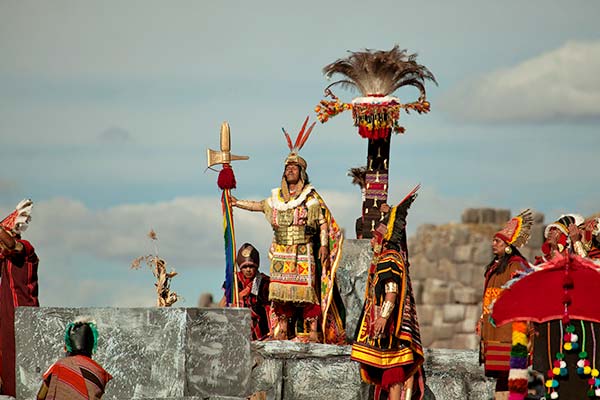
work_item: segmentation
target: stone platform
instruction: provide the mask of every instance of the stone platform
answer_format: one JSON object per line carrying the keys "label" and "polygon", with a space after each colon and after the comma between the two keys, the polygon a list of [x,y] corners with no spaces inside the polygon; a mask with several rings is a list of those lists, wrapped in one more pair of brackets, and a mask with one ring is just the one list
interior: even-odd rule
{"label": "stone platform", "polygon": [[[370,388],[360,381],[358,365],[349,359],[350,346],[293,343],[288,341],[250,342],[250,312],[245,309],[147,308],[122,309],[112,308],[18,308],[16,312],[17,354],[17,399],[34,399],[40,384],[43,372],[57,359],[63,356],[63,334],[65,325],[77,315],[89,315],[97,321],[100,334],[98,350],[95,358],[114,378],[107,387],[104,399],[235,400],[245,399],[255,391],[266,391],[268,400],[332,399],[365,400],[370,398]],[[473,351],[430,349],[426,351],[427,400],[465,399],[480,400],[489,399],[493,391],[493,385],[483,377],[483,371],[477,364],[477,354]]]}

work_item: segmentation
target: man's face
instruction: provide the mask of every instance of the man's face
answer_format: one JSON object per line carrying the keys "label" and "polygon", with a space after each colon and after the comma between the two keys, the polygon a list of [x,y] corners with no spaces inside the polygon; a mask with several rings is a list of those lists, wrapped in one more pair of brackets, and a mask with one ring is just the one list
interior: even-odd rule
{"label": "man's face", "polygon": [[499,257],[505,254],[505,250],[507,246],[508,247],[507,243],[500,239],[501,238],[494,237],[492,243],[492,251],[494,255]]}
{"label": "man's face", "polygon": [[249,279],[253,279],[257,274],[257,268],[255,265],[249,264],[244,264],[240,269],[245,278]]}
{"label": "man's face", "polygon": [[558,243],[560,236],[562,232],[557,228],[553,226],[549,229],[548,234],[547,240],[549,243],[556,244]]}
{"label": "man's face", "polygon": [[297,184],[300,178],[300,167],[296,164],[289,164],[285,166],[284,176],[285,174],[286,182],[289,184]]}

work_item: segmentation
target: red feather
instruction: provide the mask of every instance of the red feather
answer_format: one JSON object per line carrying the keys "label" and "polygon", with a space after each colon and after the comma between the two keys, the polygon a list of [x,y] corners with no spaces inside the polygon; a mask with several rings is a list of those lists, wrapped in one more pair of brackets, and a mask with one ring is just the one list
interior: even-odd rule
{"label": "red feather", "polygon": [[317,122],[313,122],[305,134],[298,148],[298,150],[302,148],[306,142],[316,123]]}
{"label": "red feather", "polygon": [[293,149],[293,147],[291,139],[289,135],[285,130],[283,127],[282,130],[286,138],[288,146],[291,152]]}
{"label": "red feather", "polygon": [[297,137],[296,140],[294,147],[297,151],[301,146],[300,143],[302,142],[303,134],[309,119],[309,116],[307,116]]}

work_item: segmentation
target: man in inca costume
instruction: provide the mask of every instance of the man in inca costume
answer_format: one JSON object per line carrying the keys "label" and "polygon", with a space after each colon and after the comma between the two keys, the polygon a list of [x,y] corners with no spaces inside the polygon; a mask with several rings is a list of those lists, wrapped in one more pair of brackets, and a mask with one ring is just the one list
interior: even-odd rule
{"label": "man in inca costume", "polygon": [[527,210],[508,221],[504,227],[493,236],[492,244],[493,260],[486,266],[482,307],[482,314],[477,329],[481,339],[480,354],[480,362],[484,363],[485,376],[496,378],[495,399],[508,399],[509,393],[509,372],[511,368],[511,349],[513,345],[513,326],[509,324],[499,327],[493,326],[490,321],[491,305],[500,295],[502,291],[502,287],[518,273],[529,269],[529,264],[517,249],[526,243],[528,239],[533,220],[530,210]]}
{"label": "man in inca costume", "polygon": [[19,306],[39,307],[38,294],[38,258],[34,249],[29,241],[21,239],[21,234],[28,226],[32,204],[31,200],[26,199],[20,202],[12,213],[0,222],[0,271],[1,275],[0,296],[0,345],[2,388],[0,393],[14,397],[16,393],[15,368],[15,335],[14,324],[15,308]]}
{"label": "man in inca costume", "polygon": [[422,364],[424,360],[414,298],[409,274],[405,227],[407,211],[417,195],[413,192],[407,199],[397,206],[392,208],[373,233],[372,243],[374,251],[374,256],[369,272],[363,311],[360,317],[351,354],[351,359],[360,363],[361,377],[367,383],[376,385],[376,400],[380,395],[382,390],[389,393],[389,400],[412,399],[422,399],[424,391]]}
{"label": "man in inca costume", "polygon": [[274,230],[274,236],[269,253],[271,282],[269,289],[269,298],[273,303],[273,310],[277,318],[274,334],[274,339],[288,339],[293,333],[289,322],[297,311],[301,312],[305,327],[308,331],[308,340],[315,342],[321,341],[318,334],[321,329],[324,343],[345,343],[343,306],[335,282],[335,275],[341,256],[341,249],[343,238],[340,230],[323,200],[309,183],[307,172],[307,162],[297,154],[308,138],[314,123],[305,131],[308,120],[307,118],[293,146],[289,135],[284,131],[291,151],[286,159],[281,186],[272,190],[271,197],[262,201],[233,200],[233,205],[246,210],[263,212]]}

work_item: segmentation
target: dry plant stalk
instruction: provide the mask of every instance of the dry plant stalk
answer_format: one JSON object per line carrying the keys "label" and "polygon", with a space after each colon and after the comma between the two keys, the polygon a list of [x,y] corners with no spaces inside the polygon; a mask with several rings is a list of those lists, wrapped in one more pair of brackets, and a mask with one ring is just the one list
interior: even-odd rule
{"label": "dry plant stalk", "polygon": [[152,230],[148,233],[148,237],[154,242],[155,250],[155,254],[151,254],[138,257],[132,261],[131,266],[132,269],[140,269],[142,262],[145,262],[147,266],[151,269],[157,281],[155,285],[157,293],[157,307],[169,307],[177,301],[178,297],[177,293],[170,290],[170,282],[173,277],[177,275],[176,271],[167,272],[166,265],[166,261],[158,256],[158,249],[156,243],[158,239],[156,232]]}

